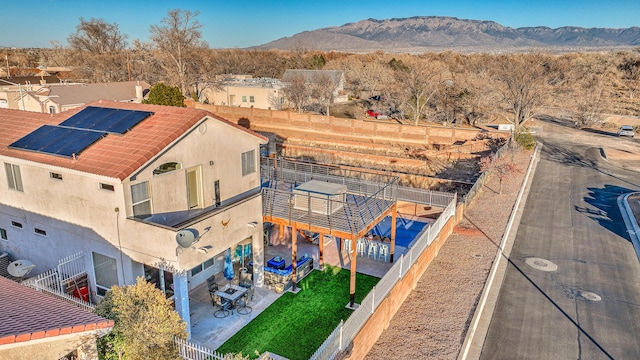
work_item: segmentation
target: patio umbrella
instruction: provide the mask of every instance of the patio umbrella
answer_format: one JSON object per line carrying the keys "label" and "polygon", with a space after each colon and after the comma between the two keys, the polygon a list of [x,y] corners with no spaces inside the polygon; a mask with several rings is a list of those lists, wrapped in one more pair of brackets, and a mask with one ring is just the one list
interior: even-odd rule
{"label": "patio umbrella", "polygon": [[231,255],[230,248],[228,248],[225,252],[225,260],[224,264],[223,273],[224,277],[230,282],[234,277],[234,273],[232,261],[231,259]]}

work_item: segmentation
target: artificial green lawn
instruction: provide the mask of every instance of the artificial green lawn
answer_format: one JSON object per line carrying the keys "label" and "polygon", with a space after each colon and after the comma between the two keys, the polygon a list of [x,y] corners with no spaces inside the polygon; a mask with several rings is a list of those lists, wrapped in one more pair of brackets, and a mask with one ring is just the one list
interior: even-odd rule
{"label": "artificial green lawn", "polygon": [[[349,300],[349,281],[350,271],[326,265],[324,271],[315,270],[297,284],[301,291],[296,294],[289,292],[285,293],[247,325],[216,350],[221,353],[239,353],[255,357],[255,349],[260,353],[268,351],[292,360],[301,359],[309,359],[340,322],[347,319],[353,311],[345,308]],[[375,277],[356,273],[356,303],[360,303],[380,279]]]}

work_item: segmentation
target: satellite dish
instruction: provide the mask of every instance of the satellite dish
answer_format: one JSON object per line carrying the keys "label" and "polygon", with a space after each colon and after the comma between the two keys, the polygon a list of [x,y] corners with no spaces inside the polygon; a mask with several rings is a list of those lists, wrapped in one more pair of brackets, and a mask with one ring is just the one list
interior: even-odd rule
{"label": "satellite dish", "polygon": [[179,231],[176,234],[176,241],[179,247],[186,249],[190,247],[199,240],[199,239],[194,232],[188,229],[183,230]]}
{"label": "satellite dish", "polygon": [[7,272],[12,276],[21,278],[28,274],[36,266],[27,260],[16,260],[18,261],[11,262],[8,267]]}

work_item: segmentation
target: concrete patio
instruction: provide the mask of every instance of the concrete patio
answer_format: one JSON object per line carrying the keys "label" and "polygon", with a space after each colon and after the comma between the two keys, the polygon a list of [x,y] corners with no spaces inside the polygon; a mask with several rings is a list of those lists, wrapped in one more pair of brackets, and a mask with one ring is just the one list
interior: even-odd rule
{"label": "concrete patio", "polygon": [[[245,315],[235,313],[225,318],[217,318],[213,316],[214,310],[206,283],[194,288],[190,293],[191,327],[191,341],[215,350],[276,300],[282,295],[263,287],[256,287],[253,299],[249,304],[252,308],[252,313]],[[274,226],[269,235],[272,245],[265,246],[264,256],[266,261],[276,256],[283,258],[287,264],[291,264],[291,235],[285,233],[281,239],[277,226]],[[340,242],[333,238],[325,237],[323,257],[325,265],[340,266],[348,271],[354,254],[350,254],[340,249]],[[393,264],[365,257],[358,256],[356,265],[357,272],[381,278],[386,274]],[[314,269],[318,269],[319,261],[319,247],[298,234],[297,243],[297,254],[298,258],[306,254],[314,259]],[[407,248],[396,245],[394,258],[397,259],[406,252]],[[220,272],[216,277],[217,282],[223,286],[227,281]],[[238,275],[240,264],[235,264],[236,280]],[[349,298],[345,297],[344,302],[348,304]],[[426,221],[422,217],[420,221]]]}

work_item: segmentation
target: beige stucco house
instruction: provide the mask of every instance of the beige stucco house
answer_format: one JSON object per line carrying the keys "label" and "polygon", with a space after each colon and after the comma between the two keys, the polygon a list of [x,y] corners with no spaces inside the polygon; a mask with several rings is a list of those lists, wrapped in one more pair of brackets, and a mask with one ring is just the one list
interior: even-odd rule
{"label": "beige stucco house", "polygon": [[285,101],[284,96],[282,93],[283,84],[280,80],[271,78],[254,78],[249,75],[230,75],[223,78],[214,86],[206,88],[202,92],[200,101],[215,105],[231,106],[267,109],[281,109]]}
{"label": "beige stucco house", "polygon": [[87,84],[81,83],[61,83],[56,76],[26,76],[21,77],[0,78],[0,108],[16,109],[34,112],[49,113],[57,113],[76,108],[94,101],[105,100],[122,102],[141,103],[151,86],[143,81],[137,81]]}
{"label": "beige stucco house", "polygon": [[[108,101],[99,101],[63,113],[39,114],[0,108],[0,164],[0,249],[16,258],[27,259],[36,265],[32,276],[56,266],[56,260],[82,250],[86,255],[91,294],[98,299],[113,285],[133,284],[140,275],[153,280],[174,301],[178,312],[189,324],[189,291],[223,269],[224,250],[233,249],[243,240],[250,239],[253,247],[253,277],[255,285],[262,286],[263,276],[262,202],[260,188],[259,159],[260,145],[268,142],[266,138],[204,110]],[[177,236],[192,233],[192,241],[186,246],[178,244]]]}
{"label": "beige stucco house", "polygon": [[36,91],[44,86],[52,84],[57,84],[61,81],[55,76],[22,76],[4,77],[4,75],[0,74],[0,108],[26,110],[26,104],[24,99],[30,91]]}

